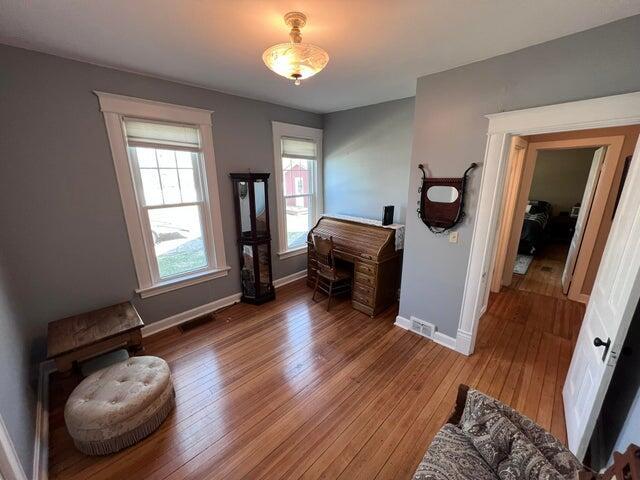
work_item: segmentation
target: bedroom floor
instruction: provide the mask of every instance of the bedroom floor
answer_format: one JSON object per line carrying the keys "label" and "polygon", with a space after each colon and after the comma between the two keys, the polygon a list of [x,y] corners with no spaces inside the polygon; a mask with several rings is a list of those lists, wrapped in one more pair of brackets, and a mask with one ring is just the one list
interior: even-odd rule
{"label": "bedroom floor", "polygon": [[565,244],[550,244],[544,246],[542,250],[534,256],[534,258],[525,275],[514,274],[511,287],[519,291],[530,292],[553,297],[559,299],[567,299],[566,295],[563,294],[561,281],[565,263],[568,253],[569,245]]}
{"label": "bedroom floor", "polygon": [[467,383],[521,410],[565,442],[566,437],[561,391],[584,309],[583,305],[511,289],[492,295],[488,310],[481,321],[475,355],[467,357],[393,325],[397,311],[394,307],[373,319],[351,309],[349,300],[340,300],[327,314],[324,303],[311,302],[311,291],[302,280],[278,289],[277,300],[259,307],[239,303],[217,314],[215,319],[183,333],[175,328],[145,339],[146,354],[164,357],[172,368],[178,404],[161,428],[144,441],[115,455],[89,458],[76,451],[64,427],[63,404],[79,378],[53,375],[50,390],[50,479],[109,479],[292,478],[395,479],[410,478],[431,440],[451,412],[459,383]]}

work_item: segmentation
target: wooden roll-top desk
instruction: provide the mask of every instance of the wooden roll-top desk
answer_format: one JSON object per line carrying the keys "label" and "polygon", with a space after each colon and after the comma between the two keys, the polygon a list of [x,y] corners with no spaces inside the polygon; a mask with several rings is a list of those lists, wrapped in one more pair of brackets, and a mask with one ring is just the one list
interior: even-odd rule
{"label": "wooden roll-top desk", "polygon": [[307,284],[313,288],[316,278],[316,258],[313,246],[312,235],[316,234],[326,238],[333,237],[335,256],[339,261],[352,263],[353,267],[352,307],[369,315],[374,316],[397,301],[400,278],[402,251],[396,249],[396,231],[391,228],[348,220],[329,217],[322,217],[307,236],[308,256]]}

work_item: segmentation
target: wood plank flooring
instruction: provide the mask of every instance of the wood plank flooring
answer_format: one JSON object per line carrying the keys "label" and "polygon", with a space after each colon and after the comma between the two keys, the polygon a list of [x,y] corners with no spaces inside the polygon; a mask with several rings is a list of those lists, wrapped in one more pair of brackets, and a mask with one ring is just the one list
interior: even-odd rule
{"label": "wood plank flooring", "polygon": [[562,290],[562,276],[568,252],[569,245],[556,244],[544,245],[541,251],[534,256],[534,258],[525,275],[514,274],[511,287],[518,290],[536,293],[561,299],[567,299]]}
{"label": "wood plank flooring", "polygon": [[174,378],[177,406],[161,428],[144,441],[115,455],[88,458],[75,450],[63,422],[64,401],[80,379],[53,375],[50,394],[50,479],[273,479],[284,478],[395,479],[410,478],[431,440],[451,411],[459,383],[467,383],[521,410],[565,441],[561,389],[584,310],[581,304],[512,289],[493,296],[481,323],[476,354],[466,357],[393,325],[397,311],[393,308],[373,319],[351,309],[348,300],[337,301],[328,313],[324,303],[311,302],[311,293],[302,280],[279,289],[276,300],[260,307],[238,304],[216,314],[215,320],[183,333],[176,328],[145,339],[146,354],[160,356],[169,362]]}

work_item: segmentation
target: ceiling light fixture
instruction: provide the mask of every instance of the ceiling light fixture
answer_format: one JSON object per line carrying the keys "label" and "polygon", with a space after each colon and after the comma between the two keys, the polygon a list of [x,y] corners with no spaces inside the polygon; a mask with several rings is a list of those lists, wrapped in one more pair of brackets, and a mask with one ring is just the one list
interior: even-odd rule
{"label": "ceiling light fixture", "polygon": [[295,85],[301,85],[301,80],[311,77],[323,69],[329,61],[329,56],[327,52],[318,46],[302,42],[301,28],[305,26],[307,20],[305,15],[299,12],[289,12],[284,17],[285,24],[291,27],[290,36],[290,42],[275,45],[267,49],[263,54],[262,58],[266,66],[277,74],[293,80]]}

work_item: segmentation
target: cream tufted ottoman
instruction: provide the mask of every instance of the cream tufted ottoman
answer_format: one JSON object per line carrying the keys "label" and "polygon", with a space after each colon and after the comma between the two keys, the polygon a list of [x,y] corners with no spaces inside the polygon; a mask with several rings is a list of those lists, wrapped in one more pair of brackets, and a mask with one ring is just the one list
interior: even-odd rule
{"label": "cream tufted ottoman", "polygon": [[174,406],[174,392],[169,367],[163,359],[151,356],[141,356],[107,367],[92,374],[80,383],[67,400],[64,415],[66,426],[78,449],[88,455],[103,455],[115,452],[134,444],[144,438],[157,429]]}

